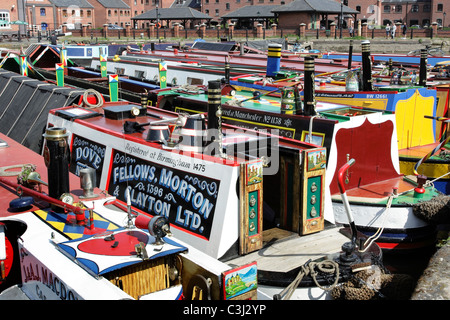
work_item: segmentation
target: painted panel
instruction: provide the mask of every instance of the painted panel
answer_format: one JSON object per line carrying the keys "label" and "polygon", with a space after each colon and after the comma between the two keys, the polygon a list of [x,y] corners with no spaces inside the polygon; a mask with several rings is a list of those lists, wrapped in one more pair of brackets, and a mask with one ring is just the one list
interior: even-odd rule
{"label": "painted panel", "polygon": [[[392,161],[391,150],[391,142],[394,129],[394,125],[392,121],[387,121],[373,125],[367,118],[362,125],[358,127],[346,129],[340,129],[336,134],[337,158],[336,168],[339,168],[348,161],[348,157],[356,160],[355,164],[349,170],[349,182],[346,188],[349,189],[398,176]],[[331,194],[338,193],[337,174],[337,169],[330,185],[330,190]]]}

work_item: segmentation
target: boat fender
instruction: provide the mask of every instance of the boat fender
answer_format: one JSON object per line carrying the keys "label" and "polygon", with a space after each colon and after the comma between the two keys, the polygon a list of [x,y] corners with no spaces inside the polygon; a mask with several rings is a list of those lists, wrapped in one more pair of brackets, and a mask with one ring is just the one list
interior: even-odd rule
{"label": "boat fender", "polygon": [[[97,91],[93,89],[88,89],[84,92],[83,97],[83,101],[84,105],[88,108],[98,108],[102,106],[103,106],[104,101],[105,101],[102,95]],[[90,96],[93,93],[94,97]]]}
{"label": "boat fender", "polygon": [[30,196],[24,196],[26,197],[21,197],[11,200],[9,204],[9,208],[13,211],[24,211],[29,208],[34,204],[34,198]]}

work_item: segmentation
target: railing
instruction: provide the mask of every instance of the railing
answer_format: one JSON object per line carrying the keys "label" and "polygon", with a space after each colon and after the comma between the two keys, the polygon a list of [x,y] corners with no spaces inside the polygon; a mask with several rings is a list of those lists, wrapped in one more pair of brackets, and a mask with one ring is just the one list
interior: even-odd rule
{"label": "railing", "polygon": [[[224,39],[230,40],[236,38],[246,38],[250,39],[259,38],[269,38],[298,37],[302,38],[299,28],[289,28],[263,29],[259,32],[256,28],[250,29],[237,29],[231,30],[223,29],[207,29],[202,32],[198,29],[181,29],[178,33],[178,38],[193,38],[198,37]],[[131,37],[136,39],[141,38],[175,38],[173,28],[162,28],[157,31],[148,29],[132,29],[127,33],[127,29],[119,30],[108,30],[105,36],[105,29],[93,29],[87,31],[87,36],[109,38]],[[435,31],[431,29],[408,29],[406,36],[407,39],[420,38],[431,38],[435,37],[446,38],[450,38],[450,30],[441,30]],[[341,38],[340,31],[337,27],[334,31],[322,29],[310,29],[305,31],[304,37],[312,39],[337,39]],[[361,37],[374,39],[386,38],[386,33],[384,29],[369,29],[365,32],[361,32]],[[350,38],[349,29],[342,29],[342,38]],[[81,30],[71,30],[74,37],[81,36]],[[403,38],[402,32],[396,32],[395,39]],[[159,36],[155,36],[158,32]],[[357,31],[354,35],[357,36]]]}
{"label": "railing", "polygon": [[[291,38],[306,39],[310,40],[317,39],[338,39],[343,38],[347,39],[351,38],[348,29],[341,30],[337,28],[332,30],[318,29],[301,30],[300,28],[274,28],[267,29],[263,28],[243,29],[237,29],[231,28],[225,29],[199,28],[191,29],[159,28],[133,29],[129,28],[116,30],[117,29],[109,29],[67,30],[67,32],[71,32],[73,37],[95,38],[134,39],[184,39],[203,38],[224,40],[243,39],[249,40],[272,38]],[[424,38],[450,38],[450,29],[435,30],[431,29],[408,29],[405,39]],[[356,30],[354,37],[366,39],[380,39],[387,38],[386,33],[384,29],[363,29],[358,37],[358,33]],[[33,32],[27,35],[29,37],[41,37],[45,39],[51,33],[51,29],[46,32]],[[396,32],[395,38],[398,39],[404,38],[402,32]]]}

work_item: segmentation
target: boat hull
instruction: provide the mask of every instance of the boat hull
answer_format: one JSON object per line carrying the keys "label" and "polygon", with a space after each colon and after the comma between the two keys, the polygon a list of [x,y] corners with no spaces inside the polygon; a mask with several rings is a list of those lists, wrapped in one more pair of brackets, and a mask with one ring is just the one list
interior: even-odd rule
{"label": "boat hull", "polygon": [[[381,249],[389,251],[400,251],[404,252],[427,248],[435,244],[436,236],[436,231],[435,226],[429,224],[414,215],[412,206],[400,205],[394,205],[387,209],[386,205],[363,204],[354,202],[350,204],[355,219],[355,223],[358,230],[369,237],[372,236],[381,229],[382,232],[380,237],[376,239],[376,242]],[[348,224],[347,212],[342,202],[335,200],[333,203],[333,209],[337,223]]]}

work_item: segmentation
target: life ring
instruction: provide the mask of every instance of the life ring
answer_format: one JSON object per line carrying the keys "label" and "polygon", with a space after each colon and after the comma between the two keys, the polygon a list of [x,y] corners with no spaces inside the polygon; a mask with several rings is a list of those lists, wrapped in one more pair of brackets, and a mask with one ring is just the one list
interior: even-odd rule
{"label": "life ring", "polygon": [[[91,108],[98,108],[102,106],[104,102],[103,96],[97,91],[93,89],[86,89],[83,95],[83,102],[86,107]],[[89,102],[88,98],[89,94],[94,94],[95,97],[97,102],[96,104]]]}
{"label": "life ring", "polygon": [[161,23],[156,23],[156,26],[158,29],[161,28]]}

